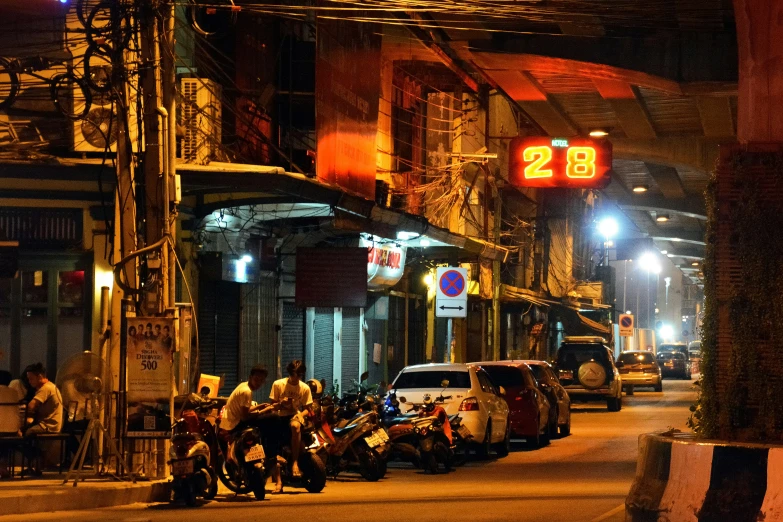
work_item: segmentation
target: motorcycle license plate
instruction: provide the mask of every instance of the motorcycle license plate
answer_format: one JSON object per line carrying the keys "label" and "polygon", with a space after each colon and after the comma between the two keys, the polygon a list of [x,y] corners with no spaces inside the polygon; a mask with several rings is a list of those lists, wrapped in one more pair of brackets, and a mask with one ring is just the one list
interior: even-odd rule
{"label": "motorcycle license plate", "polygon": [[188,475],[194,473],[194,464],[193,459],[187,459],[185,460],[176,460],[171,462],[172,475],[177,476]]}
{"label": "motorcycle license plate", "polygon": [[368,445],[372,448],[374,448],[388,441],[388,436],[384,430],[376,430],[369,436],[365,439]]}
{"label": "motorcycle license plate", "polygon": [[470,430],[464,425],[460,425],[457,431],[460,436],[464,439],[470,436]]}
{"label": "motorcycle license plate", "polygon": [[258,444],[249,449],[245,457],[245,462],[252,462],[264,459],[265,457],[265,453],[262,445]]}

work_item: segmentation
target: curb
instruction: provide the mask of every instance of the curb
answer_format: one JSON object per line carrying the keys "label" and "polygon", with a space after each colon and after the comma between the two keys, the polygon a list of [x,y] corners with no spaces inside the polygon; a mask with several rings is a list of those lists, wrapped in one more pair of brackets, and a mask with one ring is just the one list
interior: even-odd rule
{"label": "curb", "polygon": [[639,437],[639,452],[636,475],[626,501],[626,522],[738,522],[764,520],[768,522],[783,520],[783,447],[769,445],[732,443],[696,439],[693,435],[646,434]]}
{"label": "curb", "polygon": [[12,495],[3,495],[0,490],[0,515],[16,515],[58,511],[85,510],[126,505],[136,503],[146,503],[168,501],[170,496],[170,484],[166,481],[154,481],[143,483],[135,483],[94,484],[82,482],[75,488],[71,483],[66,485],[31,487],[23,492]]}

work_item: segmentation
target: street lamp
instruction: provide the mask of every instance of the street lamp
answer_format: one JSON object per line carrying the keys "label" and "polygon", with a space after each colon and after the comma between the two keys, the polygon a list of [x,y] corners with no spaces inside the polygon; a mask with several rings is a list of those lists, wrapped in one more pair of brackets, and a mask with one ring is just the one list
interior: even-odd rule
{"label": "street lamp", "polygon": [[605,238],[604,245],[604,260],[603,265],[608,267],[609,261],[609,247],[611,243],[611,238],[617,235],[619,228],[617,221],[611,217],[605,217],[598,222],[598,231]]}

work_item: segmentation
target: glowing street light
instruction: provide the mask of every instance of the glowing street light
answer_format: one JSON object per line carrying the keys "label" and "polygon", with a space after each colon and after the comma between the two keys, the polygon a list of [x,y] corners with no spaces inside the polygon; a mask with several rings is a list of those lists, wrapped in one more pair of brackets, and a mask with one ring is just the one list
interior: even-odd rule
{"label": "glowing street light", "polygon": [[673,340],[674,335],[674,331],[673,327],[669,324],[664,324],[660,327],[659,332],[664,341],[669,341]]}
{"label": "glowing street light", "polygon": [[611,240],[619,231],[619,227],[617,221],[611,217],[605,217],[599,221],[597,228],[600,234],[604,236],[605,239],[604,244],[604,260],[603,265],[608,267],[609,261],[609,248],[612,244]]}

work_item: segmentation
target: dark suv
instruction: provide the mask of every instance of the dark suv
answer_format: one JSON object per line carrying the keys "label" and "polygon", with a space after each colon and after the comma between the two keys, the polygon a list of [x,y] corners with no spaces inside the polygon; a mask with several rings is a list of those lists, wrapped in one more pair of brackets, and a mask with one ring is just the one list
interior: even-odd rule
{"label": "dark suv", "polygon": [[615,365],[614,356],[603,338],[597,337],[566,337],[557,352],[555,365],[560,382],[573,400],[606,400],[608,411],[620,411],[622,404],[622,380],[618,370]]}

